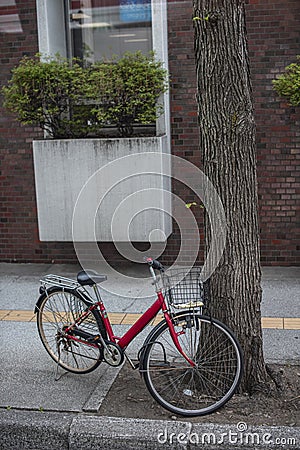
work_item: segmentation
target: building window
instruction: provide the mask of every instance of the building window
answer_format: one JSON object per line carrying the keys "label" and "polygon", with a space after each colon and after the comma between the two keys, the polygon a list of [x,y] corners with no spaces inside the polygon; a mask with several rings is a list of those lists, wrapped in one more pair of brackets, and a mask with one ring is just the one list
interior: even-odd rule
{"label": "building window", "polygon": [[[139,50],[145,53],[154,50],[157,59],[163,62],[166,69],[168,69],[167,11],[167,0],[36,0],[38,30],[39,50],[42,55],[52,56],[58,53],[64,57],[70,57],[74,56],[82,58],[91,63],[98,60],[105,59],[109,60],[114,56],[122,56],[126,51],[133,52]],[[166,134],[170,138],[169,101],[169,95],[167,91],[161,100],[165,111],[158,119],[156,123],[156,135]]]}
{"label": "building window", "polygon": [[66,39],[68,46],[67,52],[70,57],[78,57],[91,62],[99,60],[103,58],[109,59],[122,56],[126,51],[134,52],[139,50],[146,54],[153,48],[152,41],[152,23],[151,0],[86,0],[82,1],[72,0],[65,0],[66,22],[66,28],[67,34]]}

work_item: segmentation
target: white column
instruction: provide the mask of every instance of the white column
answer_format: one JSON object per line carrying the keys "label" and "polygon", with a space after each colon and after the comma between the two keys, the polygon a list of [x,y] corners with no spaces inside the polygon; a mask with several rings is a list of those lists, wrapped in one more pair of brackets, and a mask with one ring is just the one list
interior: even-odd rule
{"label": "white column", "polygon": [[62,56],[66,57],[67,55],[66,47],[65,20],[64,7],[63,0],[36,0],[37,12],[38,36],[39,48],[39,52],[44,55],[53,56],[58,53]]}

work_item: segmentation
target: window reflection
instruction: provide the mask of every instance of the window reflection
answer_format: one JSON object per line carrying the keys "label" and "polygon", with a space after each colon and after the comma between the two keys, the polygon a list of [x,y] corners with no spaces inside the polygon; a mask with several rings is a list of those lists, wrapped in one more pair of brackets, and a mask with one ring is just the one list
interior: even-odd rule
{"label": "window reflection", "polygon": [[0,33],[22,33],[23,31],[15,1],[16,0],[1,0],[0,5]]}
{"label": "window reflection", "polygon": [[82,58],[90,62],[94,62],[103,58],[110,59],[114,56],[121,56],[127,51],[134,52],[139,50],[147,54],[152,48],[151,11],[151,0],[96,0],[74,1],[68,1],[69,33],[69,52],[71,56]]}

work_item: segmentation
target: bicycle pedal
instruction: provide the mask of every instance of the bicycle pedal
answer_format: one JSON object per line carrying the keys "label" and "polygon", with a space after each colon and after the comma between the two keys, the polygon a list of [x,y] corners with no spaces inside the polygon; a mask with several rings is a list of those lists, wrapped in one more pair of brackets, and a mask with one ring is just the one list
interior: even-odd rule
{"label": "bicycle pedal", "polygon": [[100,335],[95,335],[97,336],[93,336],[87,339],[88,342],[91,343],[97,343],[100,339]]}

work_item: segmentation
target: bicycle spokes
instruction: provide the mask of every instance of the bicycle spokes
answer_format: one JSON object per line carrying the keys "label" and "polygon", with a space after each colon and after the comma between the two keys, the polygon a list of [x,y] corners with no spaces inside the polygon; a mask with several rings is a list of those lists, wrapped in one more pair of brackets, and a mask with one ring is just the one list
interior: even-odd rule
{"label": "bicycle spokes", "polygon": [[[96,368],[102,360],[103,355],[101,347],[95,344],[91,345],[88,338],[99,334],[98,317],[92,310],[89,315],[85,315],[83,319],[78,326],[76,323],[80,317],[85,314],[87,307],[85,303],[73,292],[59,289],[46,296],[39,308],[38,315],[38,328],[43,344],[50,355],[56,362],[60,366],[66,370],[77,373],[87,373]],[[76,324],[76,332],[72,324]],[[71,327],[70,334],[67,333]]]}
{"label": "bicycle spokes", "polygon": [[222,406],[233,394],[239,382],[241,371],[241,355],[236,341],[223,325],[198,315],[196,321],[190,313],[182,313],[179,321],[175,321],[175,327],[181,347],[187,355],[195,361],[195,367],[191,366],[175,347],[170,336],[167,325],[163,324],[158,329],[153,337],[155,344],[149,345],[145,353],[143,367],[146,384],[153,397],[164,407],[175,413],[192,416],[208,414]]}

